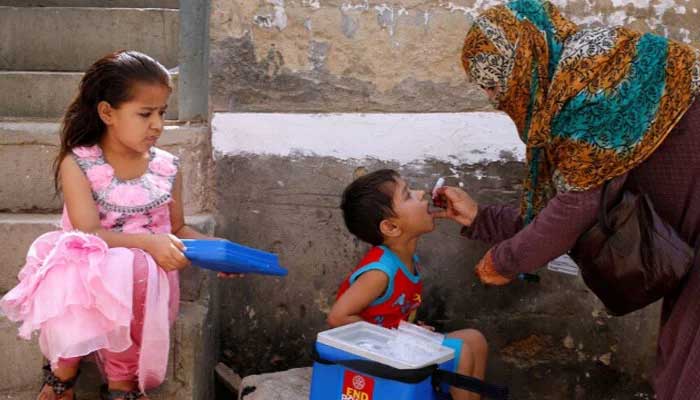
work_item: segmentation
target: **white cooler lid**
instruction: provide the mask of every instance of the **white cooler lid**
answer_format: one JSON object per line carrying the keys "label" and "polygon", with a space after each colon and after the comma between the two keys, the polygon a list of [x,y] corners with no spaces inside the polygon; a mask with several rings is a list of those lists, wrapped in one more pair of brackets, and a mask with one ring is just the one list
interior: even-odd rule
{"label": "white cooler lid", "polygon": [[451,348],[437,344],[432,340],[428,340],[416,334],[410,345],[406,345],[406,351],[410,351],[411,360],[392,354],[390,343],[397,339],[398,331],[371,324],[364,321],[361,321],[321,332],[317,336],[317,342],[333,347],[369,360],[375,361],[399,369],[416,369],[445,362],[454,358],[454,352]]}

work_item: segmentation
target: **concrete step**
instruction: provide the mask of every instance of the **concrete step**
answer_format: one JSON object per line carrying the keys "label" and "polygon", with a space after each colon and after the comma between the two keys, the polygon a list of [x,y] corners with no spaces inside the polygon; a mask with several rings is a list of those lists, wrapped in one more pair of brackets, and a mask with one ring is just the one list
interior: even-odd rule
{"label": "concrete step", "polygon": [[[28,248],[39,235],[50,231],[60,229],[60,215],[40,214],[0,214],[0,252],[3,256],[3,261],[0,265],[0,297],[17,284],[17,274],[24,264]],[[181,273],[181,292],[183,300],[192,301],[198,301],[204,297],[208,281],[208,274],[198,268],[193,267],[187,269]],[[204,214],[186,217],[186,222],[205,234],[213,235],[215,227],[214,218],[210,215]],[[0,372],[0,385],[4,382]]]}
{"label": "concrete step", "polygon": [[[189,302],[181,302],[180,312],[171,335],[171,349],[166,380],[161,387],[148,394],[152,400],[213,400],[213,373],[217,360],[218,346],[216,342],[216,328],[213,324],[209,308],[200,304]],[[16,338],[16,326],[3,318],[0,322],[0,349],[4,357],[3,363],[6,367],[0,370],[0,400],[35,400],[41,384],[41,368],[43,360],[37,344]],[[102,381],[96,366],[92,363],[86,362],[81,367],[81,374],[75,391],[79,398],[85,400],[99,400],[99,387]]]}
{"label": "concrete step", "polygon": [[[0,117],[27,118],[61,118],[72,100],[77,94],[80,81],[83,77],[83,72],[48,72],[26,71],[0,71],[0,93],[4,93],[0,98]],[[177,105],[177,90],[178,74],[173,72],[172,77],[174,89],[169,101],[166,119],[178,120]]]}
{"label": "concrete step", "polygon": [[38,394],[38,389],[31,389],[27,390],[11,390],[0,392],[0,400],[36,400],[37,392]]}
{"label": "concrete step", "polygon": [[[54,197],[52,163],[58,151],[60,123],[56,122],[34,121],[6,121],[0,121],[0,167],[4,171],[0,176],[0,212],[59,212],[62,208],[62,199]],[[208,127],[204,125],[169,125],[159,140],[158,146],[180,157],[183,176],[183,198],[186,214],[198,213],[208,208],[208,179],[210,156]]]}
{"label": "concrete step", "polygon": [[0,70],[63,71],[84,71],[95,61],[106,54],[121,49],[132,49],[146,53],[163,63],[166,67],[171,68],[178,64],[179,38],[179,10],[163,9],[89,8],[59,7],[0,7]]}
{"label": "concrete step", "polygon": [[38,349],[37,340],[27,341],[17,337],[17,325],[13,323],[4,317],[0,317],[0,353],[4,358],[3,362],[4,368],[0,369],[0,399],[4,398],[2,394],[4,391],[30,389],[39,387],[41,381],[42,373],[41,368],[43,364],[43,358]]}
{"label": "concrete step", "polygon": [[309,398],[310,394],[310,385],[312,368],[308,367],[306,368],[298,368],[285,371],[255,375],[251,375],[243,378],[239,395],[239,400],[305,400]]}
{"label": "concrete step", "polygon": [[0,0],[0,6],[19,7],[89,7],[112,8],[156,8],[179,9],[179,0]]}

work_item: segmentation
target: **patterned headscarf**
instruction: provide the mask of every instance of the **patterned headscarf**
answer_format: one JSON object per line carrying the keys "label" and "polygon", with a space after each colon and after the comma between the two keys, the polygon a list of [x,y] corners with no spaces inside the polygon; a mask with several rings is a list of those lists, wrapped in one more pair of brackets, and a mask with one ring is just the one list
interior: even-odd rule
{"label": "patterned headscarf", "polygon": [[561,15],[551,3],[538,0],[514,0],[505,5],[490,8],[478,17],[466,37],[462,57],[463,67],[474,82],[485,88],[497,88],[497,106],[512,118],[527,149],[528,174],[525,180],[521,210],[526,222],[530,221],[557,191],[581,191],[590,189],[629,171],[649,157],[662,142],[691,105],[700,91],[700,51],[657,35],[638,33],[621,27],[611,28],[582,29]]}

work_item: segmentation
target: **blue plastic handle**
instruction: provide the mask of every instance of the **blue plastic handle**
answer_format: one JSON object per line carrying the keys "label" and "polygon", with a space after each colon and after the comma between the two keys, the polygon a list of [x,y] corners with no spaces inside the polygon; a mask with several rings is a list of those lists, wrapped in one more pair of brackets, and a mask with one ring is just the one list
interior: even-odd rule
{"label": "blue plastic handle", "polygon": [[202,240],[186,239],[182,241],[186,247],[185,255],[194,265],[203,268],[226,273],[240,273],[247,274],[251,273],[267,275],[286,276],[288,271],[279,265],[277,255],[237,244],[227,240]]}

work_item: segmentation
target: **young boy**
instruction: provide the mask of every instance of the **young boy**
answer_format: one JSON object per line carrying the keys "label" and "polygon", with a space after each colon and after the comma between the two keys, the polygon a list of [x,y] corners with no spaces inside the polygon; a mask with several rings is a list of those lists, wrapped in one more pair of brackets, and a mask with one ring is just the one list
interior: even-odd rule
{"label": "young boy", "polygon": [[[384,169],[368,174],[355,180],[344,190],[341,206],[346,226],[350,232],[360,239],[374,246],[365,256],[340,286],[336,300],[328,317],[329,326],[336,327],[362,320],[389,328],[396,328],[402,319],[414,323],[416,312],[422,301],[421,295],[422,285],[419,261],[415,254],[418,240],[422,235],[434,231],[434,223],[424,191],[409,189],[406,183],[396,171]],[[484,336],[477,330],[468,329],[450,333],[443,344],[456,350],[453,371],[480,379],[484,378],[488,349]],[[477,394],[453,388],[450,393],[455,400],[480,399]]]}

